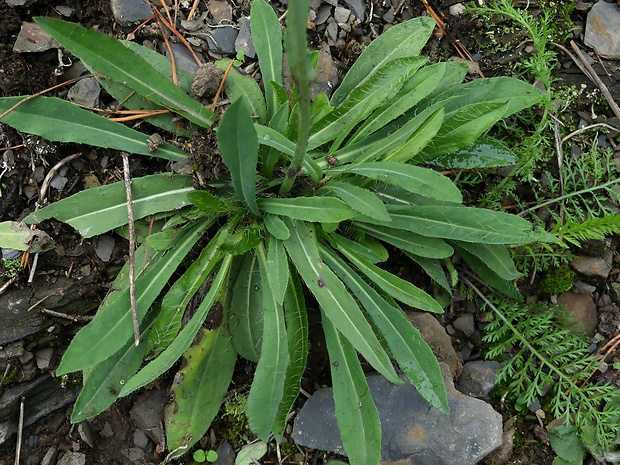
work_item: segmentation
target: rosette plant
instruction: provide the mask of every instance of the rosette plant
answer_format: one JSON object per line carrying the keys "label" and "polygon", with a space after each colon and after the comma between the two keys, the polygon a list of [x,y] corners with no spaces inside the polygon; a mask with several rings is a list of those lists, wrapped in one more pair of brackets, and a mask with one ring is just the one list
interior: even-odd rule
{"label": "rosette plant", "polygon": [[[456,250],[480,277],[505,294],[516,295],[512,282],[518,275],[506,246],[554,239],[513,214],[464,206],[459,188],[435,168],[488,168],[515,162],[512,152],[484,134],[494,123],[536,103],[543,96],[535,87],[513,78],[480,79],[463,84],[467,66],[457,62],[431,64],[419,54],[435,26],[431,18],[417,18],[394,26],[364,49],[331,98],[322,93],[311,99],[315,55],[308,51],[306,35],[308,0],[289,2],[284,36],[277,16],[265,0],[253,0],[250,25],[262,76],[262,86],[232,69],[226,85],[232,101],[214,130],[215,114],[191,97],[168,79],[160,57],[134,44],[123,44],[99,32],[54,19],[37,17],[36,22],[98,75],[104,88],[130,108],[163,108],[185,118],[195,131],[215,131],[224,169],[218,177],[196,185],[192,176],[165,173],[132,179],[133,208],[136,220],[153,216],[164,221],[135,251],[135,291],[141,340],[134,344],[128,266],[122,269],[93,320],[75,335],[56,373],[83,372],[83,389],[72,414],[73,423],[98,414],[117,399],[149,384],[172,367],[178,369],[166,415],[167,444],[172,458],[181,455],[201,438],[213,420],[228,389],[238,356],[257,363],[247,402],[248,425],[259,438],[281,440],[305,370],[309,344],[307,311],[319,309],[330,361],[336,416],[345,450],[352,464],[376,464],[380,461],[381,425],[358,355],[393,383],[411,382],[432,407],[449,413],[445,387],[436,358],[400,306],[441,314],[443,307],[431,294],[381,267],[391,250],[398,250],[449,294],[452,257]],[[146,135],[55,98],[39,97],[24,102],[4,117],[1,122],[55,141],[78,142],[176,161],[189,155],[165,141],[152,154],[147,148]],[[81,192],[31,213],[25,223],[38,224],[51,218],[69,223],[86,238],[117,229],[128,222],[124,184],[117,183]],[[282,76],[282,53],[286,50],[293,86],[287,91]],[[0,110],[4,112],[23,97],[0,98]],[[174,131],[169,115],[152,122]]]}

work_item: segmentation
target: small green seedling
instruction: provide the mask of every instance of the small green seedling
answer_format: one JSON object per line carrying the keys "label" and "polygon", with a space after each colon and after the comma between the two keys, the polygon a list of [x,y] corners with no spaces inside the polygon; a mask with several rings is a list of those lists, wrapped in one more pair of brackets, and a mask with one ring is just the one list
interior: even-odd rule
{"label": "small green seedling", "polygon": [[193,458],[196,463],[206,463],[204,462],[212,463],[216,461],[218,457],[217,451],[212,450],[207,450],[197,449],[193,454]]}

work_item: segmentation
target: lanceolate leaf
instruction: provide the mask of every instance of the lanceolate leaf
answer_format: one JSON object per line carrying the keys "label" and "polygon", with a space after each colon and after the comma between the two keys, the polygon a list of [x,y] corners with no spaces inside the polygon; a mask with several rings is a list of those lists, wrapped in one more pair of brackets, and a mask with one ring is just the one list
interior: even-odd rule
{"label": "lanceolate leaf", "polygon": [[[232,103],[241,98],[247,106],[252,116],[258,123],[263,124],[267,122],[267,110],[265,104],[265,99],[261,90],[254,78],[248,75],[243,75],[233,67],[229,72],[226,78],[226,93]],[[216,62],[216,66],[221,69],[226,69],[230,63],[231,59],[224,59]]]}
{"label": "lanceolate leaf", "polygon": [[346,336],[357,351],[361,353],[372,366],[392,382],[399,383],[399,379],[394,371],[389,358],[381,346],[371,327],[356,302],[330,268],[323,263],[319,254],[314,231],[303,222],[284,219],[291,232],[291,237],[285,241],[285,246],[291,260],[308,288],[316,298],[328,317],[339,330]]}
{"label": "lanceolate leaf", "polygon": [[186,365],[180,371],[173,384],[173,402],[167,406],[165,418],[168,449],[179,451],[170,458],[181,456],[190,447],[202,438],[218,412],[231,380],[236,360],[236,354],[230,340],[230,336],[226,328],[222,326],[215,330],[205,331],[199,342],[194,346],[188,349],[185,354]]}
{"label": "lanceolate leaf", "polygon": [[148,364],[126,383],[120,393],[120,396],[125,396],[151,382],[171,367],[190,346],[202,325],[206,316],[216,301],[226,281],[232,260],[232,256],[226,255],[223,260],[219,270],[212,283],[208,293],[197,310],[188,323],[170,345],[155,359]]}
{"label": "lanceolate leaf", "polygon": [[229,169],[236,194],[246,205],[251,212],[257,216],[262,216],[256,204],[256,172],[258,160],[258,145],[257,134],[247,109],[242,100],[237,100],[226,110],[218,128],[218,144],[222,154],[222,160]]}
{"label": "lanceolate leaf", "polygon": [[379,463],[381,454],[381,426],[378,412],[373,400],[363,371],[356,353],[352,346],[323,311],[322,316],[323,327],[330,360],[330,367],[332,379],[336,418],[343,445],[351,464],[358,465],[375,465]]}
{"label": "lanceolate leaf", "polygon": [[264,216],[264,221],[266,228],[272,236],[276,238],[281,240],[285,240],[290,237],[290,233],[286,225],[281,218],[276,215],[268,214]]}
{"label": "lanceolate leaf", "polygon": [[[387,205],[388,210],[392,219],[386,226],[411,231],[424,236],[443,238],[467,242],[490,244],[520,244],[535,241],[553,242],[557,240],[554,236],[543,231],[533,231],[532,226],[528,221],[511,214],[478,208],[447,205],[401,206]],[[380,223],[367,217],[357,217],[356,222]]]}
{"label": "lanceolate leaf", "polygon": [[395,59],[405,57],[411,57],[419,54],[431,34],[435,24],[431,18],[425,17],[420,17],[392,27],[378,38],[369,44],[348,72],[340,85],[333,94],[331,102],[334,107],[342,103],[353,89],[362,84],[376,73],[379,69]]}
{"label": "lanceolate leaf", "polygon": [[360,213],[372,216],[385,221],[391,221],[383,202],[378,197],[368,190],[345,182],[331,181],[325,185],[325,189],[332,192],[349,206]]}
{"label": "lanceolate leaf", "polygon": [[235,210],[236,207],[224,201],[220,198],[204,190],[196,190],[188,193],[188,197],[191,202],[192,203],[201,210],[209,214],[229,212]]}
{"label": "lanceolate leaf", "polygon": [[186,94],[173,84],[165,79],[156,71],[132,51],[124,46],[118,41],[94,29],[86,29],[74,23],[65,22],[57,19],[40,17],[34,19],[37,24],[62,44],[66,49],[86,62],[95,69],[111,79],[125,84],[146,98],[185,117],[189,120],[203,127],[210,127],[215,118],[214,113]]}
{"label": "lanceolate leaf", "polygon": [[[177,161],[187,158],[187,154],[167,142],[159,146],[155,153],[150,153],[147,147],[147,136],[140,132],[81,108],[70,102],[53,97],[45,97],[39,96],[24,103],[2,118],[2,122],[20,131],[41,136],[52,141],[78,143],[119,150],[127,152]],[[5,97],[0,99],[0,115],[25,98],[21,97]]]}
{"label": "lanceolate leaf", "polygon": [[259,362],[263,333],[263,292],[270,292],[262,284],[259,272],[257,256],[253,253],[247,253],[243,258],[243,263],[235,280],[230,305],[228,309],[228,326],[233,338],[233,343],[238,354],[250,361]]}
{"label": "lanceolate leaf", "polygon": [[481,136],[475,143],[465,148],[453,153],[433,158],[433,164],[444,168],[467,169],[485,168],[503,166],[513,165],[517,163],[518,159],[514,152],[501,142],[490,137]]}
{"label": "lanceolate leaf", "polygon": [[425,292],[408,282],[378,267],[367,261],[358,255],[339,238],[335,235],[331,236],[335,241],[340,251],[366,276],[393,298],[413,307],[426,311],[437,313],[443,313],[443,308],[437,302]]}
{"label": "lanceolate leaf", "polygon": [[357,227],[368,234],[376,238],[392,245],[402,250],[407,251],[422,257],[433,258],[446,258],[452,256],[454,251],[445,241],[435,238],[422,236],[405,230],[389,228],[389,227],[364,223],[356,223]]}
{"label": "lanceolate leaf", "polygon": [[267,274],[268,282],[275,299],[279,304],[283,303],[289,279],[289,274],[288,259],[284,247],[283,242],[271,235],[268,242],[267,259]]}
{"label": "lanceolate leaf", "polygon": [[462,197],[459,189],[450,179],[436,171],[426,168],[399,163],[381,162],[371,162],[369,163],[358,164],[344,170],[357,174],[379,181],[397,186],[410,192],[440,200],[458,203],[461,203]]}
{"label": "lanceolate leaf", "polygon": [[314,222],[335,223],[349,219],[360,214],[336,197],[322,197],[273,198],[259,200],[258,204],[261,209],[267,213],[295,219]]}
{"label": "lanceolate leaf", "polygon": [[266,252],[263,246],[259,245],[256,249],[258,259],[263,290],[263,308],[264,318],[263,339],[261,349],[261,354],[247,401],[247,412],[250,428],[260,439],[267,441],[271,432],[283,396],[285,380],[289,359],[286,329],[282,304],[278,303],[269,288],[267,269],[268,265]]}
{"label": "lanceolate leaf", "polygon": [[137,347],[134,340],[130,340],[117,352],[110,357],[96,365],[85,370],[84,375],[83,387],[73,409],[71,423],[77,423],[102,413],[118,398],[119,392],[128,377],[133,376],[139,368],[146,353],[147,345],[146,338],[143,338]]}
{"label": "lanceolate leaf", "polygon": [[440,260],[436,259],[422,257],[414,254],[405,252],[409,258],[422,267],[425,272],[438,284],[449,293],[452,294],[452,290],[447,278],[444,269]]}
{"label": "lanceolate leaf", "polygon": [[[85,190],[30,214],[25,221],[29,223],[37,223],[52,217],[69,224],[78,230],[83,237],[87,238],[102,234],[127,223],[127,200],[124,182],[118,182],[112,184]],[[192,176],[172,176],[168,174],[157,174],[138,178],[132,179],[132,190],[134,218],[138,219],[155,213],[182,208],[190,203],[187,194],[194,190]]]}
{"label": "lanceolate leaf", "polygon": [[427,401],[444,413],[449,414],[449,409],[445,387],[438,362],[429,346],[422,338],[419,332],[411,323],[401,309],[391,305],[386,301],[356,273],[332,252],[325,248],[321,249],[323,258],[362,304],[385,339],[393,356],[410,381]]}
{"label": "lanceolate leaf", "polygon": [[264,86],[268,113],[269,118],[273,117],[278,107],[277,102],[276,91],[271,84],[272,81],[278,84],[282,84],[282,58],[283,54],[282,45],[282,35],[280,23],[275,13],[270,5],[263,0],[254,0],[252,4],[250,20],[254,46],[259,59]]}
{"label": "lanceolate leaf", "polygon": [[480,244],[474,243],[459,242],[454,245],[460,250],[465,250],[472,255],[477,257],[499,276],[503,279],[510,281],[516,279],[522,275],[516,268],[509,252],[505,245]]}
{"label": "lanceolate leaf", "polygon": [[[99,363],[115,353],[133,336],[132,317],[129,300],[129,291],[126,287],[111,302],[105,302],[99,309],[94,319],[77,333],[64,355],[57,372],[59,375],[85,369]],[[185,234],[181,236],[175,246],[156,262],[155,266],[136,280],[137,317],[141,321],[153,302],[183,259],[211,222],[204,220],[189,228]]]}
{"label": "lanceolate leaf", "polygon": [[304,297],[300,279],[296,272],[290,274],[284,301],[289,357],[289,365],[287,370],[283,396],[273,428],[275,439],[280,442],[287,424],[288,415],[300,391],[302,377],[305,370],[308,353],[308,323]]}
{"label": "lanceolate leaf", "polygon": [[193,262],[181,277],[172,286],[163,298],[160,312],[153,324],[149,340],[149,344],[151,351],[158,355],[174,340],[180,330],[183,316],[188,304],[222,258],[222,254],[219,248],[221,234],[217,234],[202,252],[197,260]]}

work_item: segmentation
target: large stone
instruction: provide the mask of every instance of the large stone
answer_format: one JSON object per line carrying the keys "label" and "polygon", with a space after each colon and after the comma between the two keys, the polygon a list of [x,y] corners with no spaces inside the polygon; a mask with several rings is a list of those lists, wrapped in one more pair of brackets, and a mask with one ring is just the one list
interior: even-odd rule
{"label": "large stone", "polygon": [[598,317],[596,305],[590,294],[583,294],[567,291],[557,297],[557,304],[561,306],[566,306],[566,314],[576,325],[570,328],[573,331],[586,333],[590,337],[594,336],[598,323]]}
{"label": "large stone", "polygon": [[[378,374],[368,377],[369,389],[379,412],[382,434],[382,460],[391,462],[406,460],[417,465],[473,465],[502,444],[502,418],[490,405],[483,401],[463,395],[454,388],[450,374],[446,368],[444,374],[451,414],[447,415],[430,406],[409,382],[399,385],[394,385]],[[309,399],[296,417],[292,436],[297,443],[307,447],[345,454],[336,423],[332,389],[325,388],[318,391]]]}
{"label": "large stone", "polygon": [[592,8],[588,14],[585,31],[584,43],[588,46],[596,50],[601,56],[611,59],[620,59],[620,7],[614,3],[608,3],[604,1],[598,1]]}
{"label": "large stone", "polygon": [[583,275],[593,277],[599,277],[605,279],[608,277],[611,270],[611,260],[608,253],[603,256],[578,256],[573,259],[570,264],[573,269]]}

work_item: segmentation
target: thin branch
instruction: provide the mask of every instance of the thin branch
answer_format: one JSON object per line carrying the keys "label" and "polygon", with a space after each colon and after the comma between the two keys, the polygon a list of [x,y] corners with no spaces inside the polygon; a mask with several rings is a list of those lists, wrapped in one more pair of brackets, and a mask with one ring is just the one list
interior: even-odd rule
{"label": "thin branch", "polygon": [[129,240],[129,285],[130,303],[132,315],[135,344],[137,347],[140,342],[140,333],[137,306],[135,283],[135,229],[131,188],[131,181],[128,156],[126,152],[121,152],[123,163],[124,178],[126,191],[128,218]]}
{"label": "thin branch", "polygon": [[225,71],[215,96],[214,97],[211,109],[214,113],[220,96],[225,84],[227,77],[231,70],[234,64],[234,60],[231,60]]}
{"label": "thin branch", "polygon": [[69,315],[65,313],[58,312],[51,310],[43,308],[41,312],[49,315],[54,317],[61,318],[76,322],[88,322],[93,320],[94,316],[82,315]]}
{"label": "thin branch", "polygon": [[24,413],[25,397],[21,397],[20,404],[19,422],[18,424],[17,439],[15,459],[15,465],[19,465],[20,461],[21,448],[23,433],[24,417]]}
{"label": "thin branch", "polygon": [[0,286],[0,295],[4,293],[9,286],[17,280],[18,276],[17,274],[12,277],[6,282]]}
{"label": "thin branch", "polygon": [[588,62],[584,54],[578,46],[571,39],[570,44],[573,49],[581,61],[583,65],[588,71],[590,75],[590,79],[597,85],[603,94],[615,116],[620,119],[620,108],[615,101],[609,90],[602,81],[598,75],[592,67]]}
{"label": "thin branch", "polygon": [[563,138],[562,139],[562,143],[566,142],[568,140],[576,135],[580,134],[582,132],[592,129],[596,127],[605,127],[613,131],[618,132],[620,133],[620,129],[610,125],[606,123],[597,123],[582,128],[574,131],[569,134]]}

